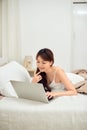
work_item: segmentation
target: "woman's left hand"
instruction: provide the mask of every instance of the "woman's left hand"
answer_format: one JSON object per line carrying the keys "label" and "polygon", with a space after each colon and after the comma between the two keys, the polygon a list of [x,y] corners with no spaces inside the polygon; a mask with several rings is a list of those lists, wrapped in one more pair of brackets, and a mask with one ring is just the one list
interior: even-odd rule
{"label": "woman's left hand", "polygon": [[47,90],[46,95],[46,96],[50,98],[58,96],[57,95],[57,93],[55,92],[48,92]]}

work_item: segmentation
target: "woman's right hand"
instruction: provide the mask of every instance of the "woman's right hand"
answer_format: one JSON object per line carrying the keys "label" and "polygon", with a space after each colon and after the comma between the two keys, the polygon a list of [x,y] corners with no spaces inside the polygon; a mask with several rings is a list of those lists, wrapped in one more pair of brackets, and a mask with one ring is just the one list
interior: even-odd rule
{"label": "woman's right hand", "polygon": [[39,82],[42,78],[43,77],[39,74],[42,72],[39,72],[33,75],[35,76],[32,78],[32,82],[35,83]]}

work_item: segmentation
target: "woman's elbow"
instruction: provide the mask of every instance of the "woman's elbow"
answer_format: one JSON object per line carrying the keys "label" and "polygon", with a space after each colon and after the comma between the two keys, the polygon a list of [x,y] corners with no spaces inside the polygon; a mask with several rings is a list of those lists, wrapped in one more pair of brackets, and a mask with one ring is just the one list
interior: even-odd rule
{"label": "woman's elbow", "polygon": [[77,95],[77,91],[75,90],[73,90],[73,95]]}

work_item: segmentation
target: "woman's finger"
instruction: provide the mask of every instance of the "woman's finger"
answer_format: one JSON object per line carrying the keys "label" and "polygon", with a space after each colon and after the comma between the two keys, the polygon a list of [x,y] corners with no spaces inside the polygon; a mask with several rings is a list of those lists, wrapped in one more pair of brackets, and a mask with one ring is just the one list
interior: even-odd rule
{"label": "woman's finger", "polygon": [[50,92],[46,92],[46,96],[50,96],[52,94]]}
{"label": "woman's finger", "polygon": [[36,77],[37,76],[42,72],[38,71],[40,72],[36,73]]}

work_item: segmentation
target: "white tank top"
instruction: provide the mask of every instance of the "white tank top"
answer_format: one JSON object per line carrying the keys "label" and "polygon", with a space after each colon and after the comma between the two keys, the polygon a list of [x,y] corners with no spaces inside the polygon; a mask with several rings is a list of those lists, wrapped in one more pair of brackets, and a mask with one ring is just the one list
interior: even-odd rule
{"label": "white tank top", "polygon": [[55,89],[60,90],[64,90],[64,85],[61,83],[56,83],[55,80],[56,71],[55,70],[53,80],[49,85],[49,87],[52,89],[54,89],[57,90]]}

